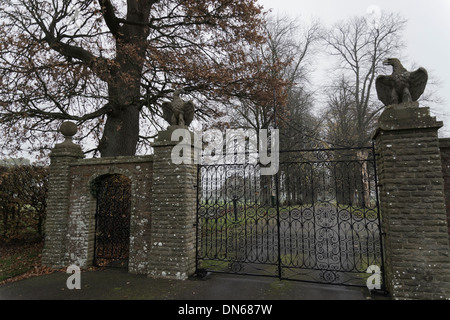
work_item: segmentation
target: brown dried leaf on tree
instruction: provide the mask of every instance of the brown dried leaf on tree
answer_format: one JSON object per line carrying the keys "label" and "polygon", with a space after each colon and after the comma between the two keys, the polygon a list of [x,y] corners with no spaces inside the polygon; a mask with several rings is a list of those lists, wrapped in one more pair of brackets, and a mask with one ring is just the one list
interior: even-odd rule
{"label": "brown dried leaf on tree", "polygon": [[263,43],[265,39],[261,28],[264,17],[261,7],[253,0],[165,0],[161,1],[135,0],[81,0],[19,0],[12,2],[0,0],[0,36],[3,40],[0,46],[0,122],[4,137],[4,150],[12,151],[24,143],[28,149],[46,151],[55,144],[57,126],[64,120],[75,120],[81,128],[77,139],[89,138],[98,145],[92,151],[99,151],[102,156],[134,155],[137,148],[145,144],[154,129],[160,127],[160,103],[180,86],[198,102],[200,116],[215,116],[219,111],[217,105],[235,98],[255,99],[254,103],[265,103],[272,99],[273,88],[282,91],[284,83],[270,75],[271,70],[262,67],[261,62],[248,54]]}

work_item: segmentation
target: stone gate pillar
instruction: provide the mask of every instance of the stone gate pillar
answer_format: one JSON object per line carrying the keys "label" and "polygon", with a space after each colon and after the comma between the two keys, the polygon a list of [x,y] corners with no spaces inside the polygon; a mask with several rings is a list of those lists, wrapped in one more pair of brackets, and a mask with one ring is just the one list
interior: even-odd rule
{"label": "stone gate pillar", "polygon": [[45,241],[42,256],[42,264],[54,268],[67,267],[66,262],[67,258],[66,253],[68,217],[69,213],[70,189],[70,163],[84,157],[81,147],[72,142],[72,137],[77,132],[77,128],[75,124],[71,122],[65,122],[60,126],[60,131],[65,137],[65,141],[59,144],[56,144],[50,155],[51,163],[49,169],[50,173],[48,186],[47,211],[45,230]]}
{"label": "stone gate pillar", "polygon": [[[148,262],[148,277],[185,280],[195,272],[196,236],[196,206],[197,192],[196,188],[197,180],[197,167],[194,163],[195,150],[193,146],[193,134],[187,131],[187,127],[175,126],[170,126],[167,131],[159,132],[158,138],[153,145],[154,153],[151,215],[151,239]],[[176,145],[178,149],[183,148],[190,154],[183,154],[189,164],[183,163],[177,164],[172,161],[172,151]],[[177,129],[184,129],[188,137],[181,143],[176,136],[176,141],[171,141],[172,133]]]}
{"label": "stone gate pillar", "polygon": [[443,138],[439,140],[440,145],[441,159],[443,172],[444,184],[445,196],[447,215],[447,223],[449,228],[448,233],[450,238],[450,138]]}
{"label": "stone gate pillar", "polygon": [[386,286],[393,299],[450,299],[450,276],[449,243],[446,215],[443,180],[438,137],[438,129],[444,124],[429,115],[429,108],[419,107],[417,102],[388,106],[379,118],[377,131],[375,135],[382,221],[382,226],[385,233],[384,241],[385,257],[385,274]]}

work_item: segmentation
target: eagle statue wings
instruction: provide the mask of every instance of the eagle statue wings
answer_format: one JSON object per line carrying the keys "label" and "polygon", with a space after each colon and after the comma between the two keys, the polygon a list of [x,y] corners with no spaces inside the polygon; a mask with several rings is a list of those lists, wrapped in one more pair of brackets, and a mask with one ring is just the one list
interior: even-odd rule
{"label": "eagle statue wings", "polygon": [[171,125],[189,126],[192,121],[194,116],[195,107],[193,101],[184,101],[180,98],[180,94],[184,93],[184,90],[180,89],[176,89],[173,94],[173,98],[172,102],[162,102],[163,118]]}
{"label": "eagle statue wings", "polygon": [[391,65],[393,68],[393,73],[390,75],[381,75],[376,78],[376,89],[379,100],[384,103],[385,106],[407,102],[417,101],[424,91],[428,80],[428,74],[425,68],[418,68],[416,71],[410,72],[406,70],[398,59],[394,58],[390,58],[383,61],[383,65]]}

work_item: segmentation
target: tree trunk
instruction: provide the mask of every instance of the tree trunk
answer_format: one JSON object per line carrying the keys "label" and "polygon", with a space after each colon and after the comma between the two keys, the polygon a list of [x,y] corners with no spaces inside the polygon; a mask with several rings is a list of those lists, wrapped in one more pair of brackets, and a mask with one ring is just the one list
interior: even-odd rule
{"label": "tree trunk", "polygon": [[148,22],[150,11],[151,1],[137,0],[127,1],[127,21],[134,22],[129,24],[124,24],[116,34],[116,56],[108,83],[109,103],[112,111],[108,113],[102,138],[99,145],[99,150],[102,157],[119,156],[130,156],[135,155],[137,145],[139,138],[139,109],[141,77],[145,58],[149,28],[144,24]]}
{"label": "tree trunk", "polygon": [[140,81],[142,69],[142,64],[138,64],[137,59],[131,62],[126,56],[126,49],[119,45],[117,49],[116,67],[108,84],[109,100],[110,112],[108,113],[102,138],[99,145],[99,149],[102,157],[121,156],[131,156],[135,155],[139,136],[139,110],[137,103],[140,97]]}
{"label": "tree trunk", "polygon": [[367,208],[371,208],[370,197],[370,192],[369,175],[367,162],[368,156],[368,152],[366,151],[358,151],[357,155],[359,162],[360,160],[361,168],[362,190],[361,189],[362,197],[362,201],[361,206]]}
{"label": "tree trunk", "polygon": [[121,156],[130,156],[135,155],[139,136],[139,111],[137,107],[132,105],[127,106],[116,106],[114,111],[108,114],[102,138],[99,145],[99,150],[102,157]]}

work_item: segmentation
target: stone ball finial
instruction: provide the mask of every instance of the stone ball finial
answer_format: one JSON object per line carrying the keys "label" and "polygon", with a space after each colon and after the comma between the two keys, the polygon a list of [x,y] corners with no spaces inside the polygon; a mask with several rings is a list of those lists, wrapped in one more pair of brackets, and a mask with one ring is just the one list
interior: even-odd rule
{"label": "stone ball finial", "polygon": [[72,142],[72,138],[77,132],[77,126],[75,123],[68,121],[64,121],[60,126],[58,131],[64,136],[64,141],[55,145],[54,149],[53,147],[50,157],[67,157],[80,158],[84,158],[83,152],[80,146]]}
{"label": "stone ball finial", "polygon": [[74,123],[70,121],[66,121],[62,123],[59,129],[60,132],[66,137],[70,137],[74,136],[77,132],[77,125]]}

